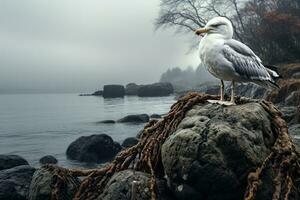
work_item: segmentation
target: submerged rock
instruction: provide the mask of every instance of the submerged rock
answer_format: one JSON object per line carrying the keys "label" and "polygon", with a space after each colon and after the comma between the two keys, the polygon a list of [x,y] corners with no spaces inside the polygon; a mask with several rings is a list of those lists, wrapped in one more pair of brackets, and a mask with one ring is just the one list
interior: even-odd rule
{"label": "submerged rock", "polygon": [[0,170],[7,169],[22,165],[29,165],[27,161],[23,158],[21,156],[15,155],[6,155],[2,154],[1,156],[0,154]]}
{"label": "submerged rock", "polygon": [[77,160],[83,162],[91,162],[98,163],[108,161],[114,158],[115,155],[120,151],[122,147],[109,136],[105,134],[98,134],[100,135],[83,136],[79,138],[70,144],[66,152],[68,158],[75,160]]}
{"label": "submerged rock", "polygon": [[[242,199],[246,188],[248,174],[262,164],[276,140],[272,132],[268,114],[265,111],[258,103],[249,103],[242,105],[224,107],[220,105],[208,103],[194,106],[186,115],[174,133],[167,139],[162,148],[162,161],[169,185],[177,199],[202,200],[225,200]],[[267,176],[263,176],[264,186],[258,190],[257,199],[271,199],[273,192],[273,181],[272,171],[269,171]]]}
{"label": "submerged rock", "polygon": [[149,121],[149,116],[146,114],[138,114],[136,115],[131,115],[125,116],[125,117],[118,120],[118,122],[123,123],[145,123]]}
{"label": "submerged rock", "polygon": [[[98,200],[131,200],[132,190],[132,184],[133,180],[137,180],[136,191],[136,200],[151,200],[151,194],[149,186],[150,175],[142,172],[136,171],[135,173],[131,170],[126,170],[117,173],[113,176],[107,184],[103,192],[99,197]],[[158,200],[173,200],[172,196],[169,191],[166,185],[166,182],[162,180],[157,180],[158,190]]]}
{"label": "submerged rock", "polygon": [[32,178],[32,176],[35,170],[34,168],[29,166],[30,165],[23,165],[0,171],[0,200],[26,200],[28,196],[30,183]]}
{"label": "submerged rock", "polygon": [[57,164],[58,163],[57,159],[53,156],[52,155],[48,155],[43,157],[39,160],[40,164],[44,165],[45,164]]}
{"label": "submerged rock", "polygon": [[[47,170],[43,168],[39,168],[41,169],[36,170],[32,178],[29,191],[29,200],[44,200],[51,199],[51,186],[54,180],[54,174]],[[72,180],[68,181],[66,187],[62,188],[59,189],[63,190],[64,189],[63,193],[64,192],[65,196],[64,200],[71,200],[79,186],[80,182],[79,179],[76,179],[72,178]]]}
{"label": "submerged rock", "polygon": [[122,146],[123,147],[127,148],[130,147],[131,147],[137,144],[139,141],[137,138],[133,137],[128,137],[130,138],[127,138],[123,141]]}

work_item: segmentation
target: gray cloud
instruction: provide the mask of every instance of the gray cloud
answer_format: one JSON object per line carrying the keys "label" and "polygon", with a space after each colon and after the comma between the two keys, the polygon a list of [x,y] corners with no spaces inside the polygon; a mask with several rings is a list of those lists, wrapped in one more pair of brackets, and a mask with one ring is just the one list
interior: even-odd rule
{"label": "gray cloud", "polygon": [[129,82],[146,83],[157,81],[161,73],[170,67],[179,66],[196,65],[199,61],[196,54],[186,55],[188,44],[185,37],[175,36],[172,32],[166,31],[154,32],[153,21],[157,17],[159,8],[159,0],[148,1],[144,0],[61,0],[28,0],[24,1],[12,0],[1,0],[0,6],[0,90],[23,90],[27,89],[53,91],[91,91],[109,83],[118,83],[125,84]]}

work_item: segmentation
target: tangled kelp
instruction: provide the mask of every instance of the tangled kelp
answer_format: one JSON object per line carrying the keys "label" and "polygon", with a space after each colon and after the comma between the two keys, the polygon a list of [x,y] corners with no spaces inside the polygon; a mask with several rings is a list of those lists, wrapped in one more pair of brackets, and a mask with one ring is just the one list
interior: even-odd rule
{"label": "tangled kelp", "polygon": [[[64,199],[63,186],[67,184],[71,176],[76,177],[83,176],[85,177],[77,189],[73,199],[78,200],[89,200],[96,199],[102,192],[107,183],[114,174],[120,171],[131,168],[151,174],[151,179],[150,183],[151,195],[152,200],[157,199],[155,177],[164,177],[164,172],[160,154],[162,145],[171,133],[173,133],[188,111],[195,105],[200,103],[204,103],[208,100],[212,100],[219,99],[219,96],[195,93],[191,93],[178,100],[171,108],[170,112],[160,121],[155,120],[151,121],[145,126],[138,144],[128,149],[124,150],[118,154],[114,161],[104,168],[100,169],[84,170],[70,170],[57,167],[50,165],[45,167],[50,170],[54,171],[56,178],[52,185],[52,200]],[[265,160],[261,166],[257,168],[255,172],[251,172],[248,177],[248,185],[245,192],[245,200],[254,200],[258,189],[263,184],[262,179],[263,174],[268,168],[272,167],[276,174],[274,181],[274,189],[273,200],[284,199],[288,200],[292,190],[299,192],[298,183],[300,168],[298,161],[299,155],[290,139],[285,121],[281,118],[281,114],[272,103],[263,100],[258,102],[264,108],[271,118],[270,120],[272,124],[273,132],[277,139],[270,154]],[[255,101],[254,100],[242,98],[237,98],[236,103],[241,104]]]}

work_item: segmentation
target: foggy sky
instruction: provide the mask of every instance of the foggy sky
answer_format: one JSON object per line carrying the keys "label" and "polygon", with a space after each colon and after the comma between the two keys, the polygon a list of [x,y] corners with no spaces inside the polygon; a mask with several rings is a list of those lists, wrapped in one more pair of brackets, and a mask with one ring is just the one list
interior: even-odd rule
{"label": "foggy sky", "polygon": [[159,0],[21,0],[0,0],[0,91],[31,91],[60,92],[64,91],[73,92],[91,92],[96,89],[100,89],[105,84],[115,83],[124,84],[131,82],[142,83],[151,83],[159,80],[160,75],[168,68],[177,66],[184,67],[191,65],[195,67],[200,61],[195,53],[187,55],[189,44],[186,37],[176,35],[171,31],[162,30],[154,32],[153,22],[158,15],[159,7]]}

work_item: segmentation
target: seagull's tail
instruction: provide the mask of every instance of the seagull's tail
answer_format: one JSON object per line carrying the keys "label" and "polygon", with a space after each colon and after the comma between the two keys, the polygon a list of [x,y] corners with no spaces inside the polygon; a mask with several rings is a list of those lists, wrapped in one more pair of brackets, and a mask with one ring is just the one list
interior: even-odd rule
{"label": "seagull's tail", "polygon": [[278,69],[276,66],[268,65],[266,65],[264,66],[270,75],[274,80],[276,80],[280,78],[281,78],[283,77],[279,74]]}

